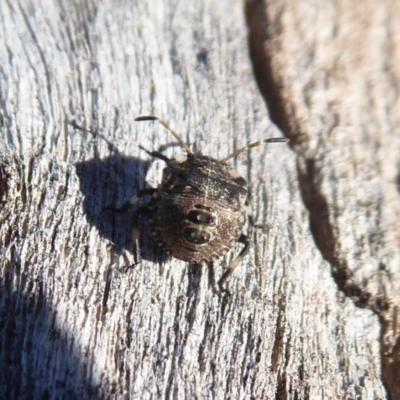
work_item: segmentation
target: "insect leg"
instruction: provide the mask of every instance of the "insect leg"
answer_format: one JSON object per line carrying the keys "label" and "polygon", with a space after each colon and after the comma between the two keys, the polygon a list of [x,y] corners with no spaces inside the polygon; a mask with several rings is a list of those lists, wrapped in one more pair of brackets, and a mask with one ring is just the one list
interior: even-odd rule
{"label": "insect leg", "polygon": [[166,156],[160,152],[158,151],[150,151],[143,147],[144,146],[139,145],[140,150],[141,149],[151,156],[155,158],[158,158],[164,161],[168,164],[171,160]]}
{"label": "insect leg", "polygon": [[[142,206],[144,207],[140,207],[134,212],[133,217],[133,230],[132,234],[134,246],[134,255],[135,265],[141,262],[141,258],[139,241],[140,237],[139,220],[140,215],[144,216],[148,216],[154,212],[147,206]],[[150,192],[144,193],[147,194],[152,194],[158,190],[156,189],[146,189]]]}
{"label": "insect leg", "polygon": [[243,244],[245,246],[244,247],[236,258],[231,262],[229,266],[220,279],[218,283],[219,289],[222,291],[226,292],[226,289],[223,288],[223,285],[228,278],[232,273],[234,270],[247,254],[249,252],[250,246],[250,241],[246,234],[241,234],[241,235],[238,240],[238,242]]}
{"label": "insect leg", "polygon": [[[124,204],[120,208],[116,208],[108,207],[105,209],[119,213],[123,213],[127,211],[140,200],[140,198],[146,195],[152,196],[159,189],[151,188],[139,190],[137,194],[132,197]],[[143,208],[139,208],[133,215],[133,229],[132,236],[133,234],[134,254],[134,261],[135,259],[134,266],[141,262],[140,248],[139,243],[140,231],[138,227],[138,220],[139,214],[143,213]]]}
{"label": "insect leg", "polygon": [[139,213],[135,211],[133,218],[133,230],[132,234],[133,244],[134,265],[138,265],[141,261],[141,255],[139,242],[140,236],[140,230],[138,227],[138,219]]}
{"label": "insect leg", "polygon": [[216,284],[215,277],[214,262],[212,261],[208,262],[207,263],[208,277],[209,283],[214,293],[218,295],[220,294],[220,290],[218,289]]}

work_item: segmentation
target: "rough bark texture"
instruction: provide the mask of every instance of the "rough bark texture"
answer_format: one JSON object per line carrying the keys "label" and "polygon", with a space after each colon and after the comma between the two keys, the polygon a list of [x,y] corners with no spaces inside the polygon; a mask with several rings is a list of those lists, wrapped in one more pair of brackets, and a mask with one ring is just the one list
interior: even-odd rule
{"label": "rough bark texture", "polygon": [[292,141],[297,157],[297,169],[302,198],[310,217],[310,229],[317,247],[331,267],[332,275],[338,287],[357,307],[371,309],[380,319],[380,354],[382,366],[382,380],[391,398],[400,400],[400,326],[399,322],[400,288],[400,184],[400,130],[400,89],[400,32],[397,21],[400,16],[400,3],[388,0],[381,2],[336,1],[331,4],[321,1],[280,1],[249,2],[247,12],[251,33],[250,40],[255,72],[270,111],[271,118]]}
{"label": "rough bark texture", "polygon": [[[1,109],[0,168],[0,398],[69,399],[181,399],[186,398],[249,399],[400,399],[399,387],[400,207],[399,6],[395,1],[250,1],[245,5],[239,1],[159,1],[156,6],[144,1],[27,1],[4,1],[0,7],[0,105]],[[119,216],[104,210],[108,206],[119,206],[142,187],[158,185],[163,162],[152,162],[139,145],[151,150],[174,142],[172,137],[156,123],[132,121],[140,114],[154,114],[164,118],[196,149],[220,159],[250,141],[283,134],[291,139],[290,146],[279,144],[256,148],[231,162],[249,182],[254,222],[264,228],[252,230],[253,249],[228,282],[231,300],[213,295],[206,271],[166,257],[152,240],[144,222],[142,240],[144,261],[132,268],[133,254],[131,213]],[[219,277],[240,245],[215,267]],[[164,146],[166,154],[181,154],[181,148]]]}

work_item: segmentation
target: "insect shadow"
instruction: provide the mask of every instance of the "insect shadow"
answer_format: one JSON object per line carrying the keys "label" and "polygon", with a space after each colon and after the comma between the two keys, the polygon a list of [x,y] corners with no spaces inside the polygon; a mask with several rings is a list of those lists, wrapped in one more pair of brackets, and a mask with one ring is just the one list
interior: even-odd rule
{"label": "insect shadow", "polygon": [[[135,157],[127,157],[120,152],[105,138],[75,124],[71,123],[76,129],[96,136],[107,142],[114,154],[110,157],[102,158],[95,157],[75,164],[76,171],[80,184],[80,190],[84,197],[83,204],[83,210],[88,223],[96,228],[101,236],[112,243],[114,252],[118,255],[124,255],[127,251],[135,254],[136,250],[133,235],[133,224],[137,223],[141,234],[139,238],[140,255],[142,259],[162,263],[171,257],[155,243],[145,219],[134,220],[134,212],[140,204],[134,206],[125,212],[116,212],[110,209],[116,209],[128,198],[147,186],[145,178],[153,160],[145,160]],[[147,203],[145,198],[142,203]],[[127,268],[132,266],[127,263]]]}
{"label": "insect shadow", "polygon": [[[140,258],[152,262],[163,263],[171,258],[155,241],[145,218],[139,218],[136,222],[134,217],[135,211],[143,202],[138,203],[129,210],[123,213],[112,211],[107,208],[117,208],[141,189],[146,187],[145,177],[150,167],[154,161],[151,159],[147,161],[136,157],[127,157],[118,152],[113,155],[104,159],[94,158],[74,164],[80,183],[80,190],[84,197],[83,204],[83,210],[88,223],[96,228],[101,236],[113,244],[113,250],[117,256],[125,256],[127,251],[134,255],[136,251],[133,235],[133,229],[135,222],[139,223],[138,227],[141,233],[139,238]],[[196,295],[199,289],[202,272],[202,268],[189,262],[187,269],[189,280],[187,292],[191,295]],[[125,269],[128,269],[135,266],[126,261]],[[160,151],[164,150],[168,146],[161,146]],[[144,198],[143,205],[148,201]],[[122,184],[117,183],[119,180]]]}

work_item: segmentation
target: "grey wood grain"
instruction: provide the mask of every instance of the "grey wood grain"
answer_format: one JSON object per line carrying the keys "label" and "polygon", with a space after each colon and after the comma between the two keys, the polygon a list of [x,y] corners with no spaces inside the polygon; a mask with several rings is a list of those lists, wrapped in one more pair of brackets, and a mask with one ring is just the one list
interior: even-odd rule
{"label": "grey wood grain", "polygon": [[[389,1],[364,30],[379,41],[344,51],[348,42],[345,33],[355,18],[339,8],[331,19],[325,15],[327,8],[309,5],[298,9],[291,2],[248,3],[246,11],[259,87],[251,63],[244,6],[240,1],[156,2],[105,1],[27,1],[2,3],[0,8],[1,162],[0,260],[1,272],[0,313],[0,398],[128,399],[239,398],[381,399],[387,396],[382,380],[382,347],[393,343],[396,336],[384,337],[383,316],[395,315],[396,303],[389,303],[398,289],[398,194],[395,180],[398,169],[397,75],[395,59],[380,63],[375,55],[387,40],[382,31],[385,21],[393,21]],[[194,149],[220,159],[250,141],[284,134],[291,138],[291,146],[274,144],[254,149],[231,162],[248,181],[255,223],[263,228],[249,231],[254,243],[251,252],[226,283],[232,295],[230,302],[212,294],[206,271],[167,257],[157,248],[143,222],[143,261],[132,268],[132,214],[115,215],[104,208],[121,205],[140,188],[159,184],[163,162],[151,160],[139,145],[151,150],[175,142],[157,123],[132,121],[140,114],[154,114],[167,120]],[[324,42],[328,23],[344,34],[341,41]],[[238,246],[216,265],[217,278],[239,250]],[[261,76],[274,80],[275,111]],[[365,304],[347,290],[347,284],[371,295]],[[390,304],[385,315],[372,306],[381,297]],[[366,59],[356,74],[350,66],[360,52]],[[167,145],[166,154],[181,154],[181,148]],[[350,84],[360,91],[347,98]],[[392,42],[398,38],[388,24]],[[337,276],[348,271],[344,284]]]}
{"label": "grey wood grain", "polygon": [[[310,1],[302,2],[269,0],[258,3],[249,1],[247,11],[251,34],[252,54],[261,89],[269,106],[271,117],[292,141],[296,153],[299,182],[304,203],[310,214],[310,228],[317,247],[331,266],[332,275],[339,289],[359,307],[372,310],[379,321],[380,331],[379,339],[382,380],[391,399],[400,399],[399,305],[400,301],[400,243],[399,160],[400,148],[398,95],[400,86],[398,65],[400,37],[397,22],[400,12],[399,4],[393,1],[375,2],[336,1],[332,3]],[[360,339],[364,341],[366,329],[360,331]],[[360,381],[361,388],[366,383]]]}

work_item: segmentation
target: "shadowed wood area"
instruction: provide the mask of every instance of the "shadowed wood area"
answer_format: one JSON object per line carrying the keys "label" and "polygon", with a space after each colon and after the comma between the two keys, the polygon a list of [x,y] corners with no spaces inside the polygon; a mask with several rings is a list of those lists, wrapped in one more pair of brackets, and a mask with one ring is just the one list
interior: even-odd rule
{"label": "shadowed wood area", "polygon": [[[400,357],[398,339],[400,208],[399,64],[400,6],[395,2],[252,1],[202,0],[193,3],[165,0],[156,3],[128,1],[3,1],[0,14],[0,398],[71,399],[400,399],[398,382]],[[172,156],[184,153],[172,137],[159,123],[133,121],[140,115],[155,115],[165,120],[194,151],[222,159],[247,144],[272,137],[288,137],[291,143],[271,143],[249,150],[228,162],[248,181],[254,226],[246,225],[244,231],[251,237],[252,249],[225,284],[232,297],[214,295],[208,271],[166,256],[153,240],[145,219],[140,221],[142,262],[134,266],[133,210],[120,215],[106,209],[119,207],[141,189],[158,186],[164,161],[152,159],[142,148]],[[243,247],[239,244],[214,265],[217,280]]]}

